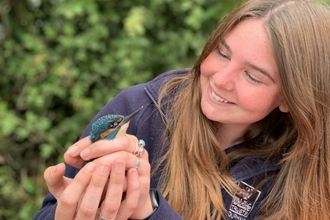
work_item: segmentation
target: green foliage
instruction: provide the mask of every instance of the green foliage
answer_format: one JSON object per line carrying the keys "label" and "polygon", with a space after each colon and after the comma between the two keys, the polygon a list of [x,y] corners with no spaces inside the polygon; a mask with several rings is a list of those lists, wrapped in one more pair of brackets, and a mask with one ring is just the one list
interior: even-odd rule
{"label": "green foliage", "polygon": [[119,91],[131,85],[147,81],[166,70],[191,67],[199,54],[211,31],[225,14],[240,2],[228,0],[183,0],[179,1],[169,0],[38,0],[1,0],[0,5],[0,120],[0,219],[30,219],[40,207],[42,199],[47,190],[42,174],[46,167],[62,161],[64,152],[79,136],[93,115]]}
{"label": "green foliage", "polygon": [[[1,0],[0,8],[0,121],[0,219],[16,219],[21,220],[30,219],[40,209],[42,198],[48,190],[42,176],[45,168],[63,160],[63,153],[79,136],[93,115],[119,91],[131,85],[147,81],[164,71],[172,69],[191,67],[199,54],[210,33],[221,18],[241,1],[227,0],[133,0]],[[329,4],[330,0],[320,0]]]}

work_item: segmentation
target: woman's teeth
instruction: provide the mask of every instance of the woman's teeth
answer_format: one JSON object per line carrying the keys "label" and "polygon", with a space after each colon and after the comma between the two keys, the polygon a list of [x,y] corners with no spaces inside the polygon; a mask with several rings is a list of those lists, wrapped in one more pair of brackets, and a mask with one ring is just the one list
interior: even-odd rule
{"label": "woman's teeth", "polygon": [[222,98],[216,95],[212,89],[212,93],[211,93],[213,98],[218,101],[224,103],[231,103],[229,101]]}

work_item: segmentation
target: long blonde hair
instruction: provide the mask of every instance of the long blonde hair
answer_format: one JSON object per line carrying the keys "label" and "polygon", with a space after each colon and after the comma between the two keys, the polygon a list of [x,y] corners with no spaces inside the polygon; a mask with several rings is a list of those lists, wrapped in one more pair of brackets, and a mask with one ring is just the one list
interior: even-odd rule
{"label": "long blonde hair", "polygon": [[[176,77],[168,82],[163,88],[160,95],[159,104],[165,105],[163,98],[170,94],[176,94],[172,100],[168,100],[171,104],[167,112],[167,143],[169,147],[161,161],[162,169],[160,188],[170,204],[184,219],[219,219],[225,216],[226,211],[222,198],[221,187],[231,194],[237,187],[227,172],[227,167],[232,159],[251,155],[264,158],[274,158],[281,162],[281,169],[270,192],[259,213],[261,219],[290,219],[294,220],[321,219],[330,219],[330,78],[330,11],[328,7],[315,2],[302,0],[250,0],[240,6],[221,21],[208,40],[200,57],[191,71],[184,75]],[[262,19],[271,41],[283,88],[283,94],[291,112],[285,114],[276,109],[262,120],[252,125],[245,135],[245,142],[254,147],[253,151],[245,151],[233,152],[227,155],[221,150],[216,135],[216,126],[202,114],[200,103],[200,87],[199,80],[201,63],[219,43],[221,39],[240,22],[248,18]]]}

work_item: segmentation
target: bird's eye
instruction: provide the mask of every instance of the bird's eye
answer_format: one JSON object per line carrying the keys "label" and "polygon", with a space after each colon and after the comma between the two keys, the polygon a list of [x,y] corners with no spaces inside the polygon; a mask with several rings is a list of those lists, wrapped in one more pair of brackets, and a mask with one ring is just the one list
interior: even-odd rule
{"label": "bird's eye", "polygon": [[123,119],[124,118],[119,118],[119,119],[113,122],[109,123],[109,127],[110,129],[115,128],[116,128]]}

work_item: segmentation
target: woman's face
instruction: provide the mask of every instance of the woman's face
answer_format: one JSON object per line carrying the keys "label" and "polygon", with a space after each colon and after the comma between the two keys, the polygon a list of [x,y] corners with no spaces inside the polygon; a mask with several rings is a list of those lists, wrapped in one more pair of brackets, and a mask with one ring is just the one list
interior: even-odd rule
{"label": "woman's face", "polygon": [[238,125],[244,130],[251,124],[260,120],[267,116],[271,111],[278,107],[284,112],[288,112],[282,93],[280,80],[269,38],[261,20],[255,19],[246,19],[237,25],[233,30],[229,32],[215,50],[210,53],[202,63],[200,68],[201,72],[200,82],[202,95],[201,104],[202,111],[210,120],[226,124]]}

